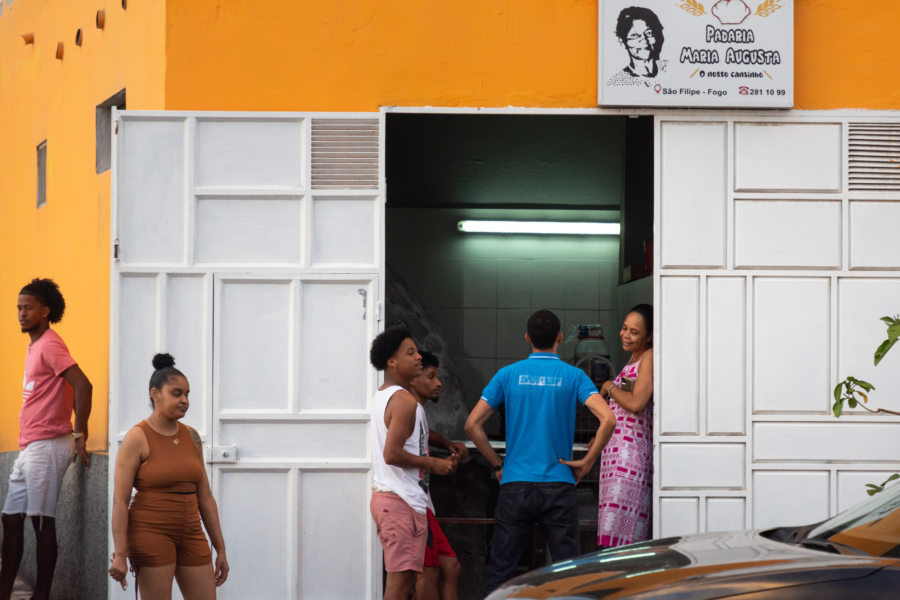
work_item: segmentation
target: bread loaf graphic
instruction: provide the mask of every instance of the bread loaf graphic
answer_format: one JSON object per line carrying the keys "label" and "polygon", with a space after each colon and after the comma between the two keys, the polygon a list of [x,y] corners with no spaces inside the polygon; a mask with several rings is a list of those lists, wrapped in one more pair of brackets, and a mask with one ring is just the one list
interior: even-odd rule
{"label": "bread loaf graphic", "polygon": [[722,25],[736,25],[742,23],[751,13],[750,9],[743,0],[720,0],[711,7],[711,12],[719,21]]}

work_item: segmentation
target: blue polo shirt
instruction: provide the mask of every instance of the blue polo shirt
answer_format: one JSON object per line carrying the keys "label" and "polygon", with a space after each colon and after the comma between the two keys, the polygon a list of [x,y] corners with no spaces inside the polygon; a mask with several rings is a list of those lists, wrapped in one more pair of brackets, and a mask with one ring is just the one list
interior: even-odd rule
{"label": "blue polo shirt", "polygon": [[497,372],[483,392],[482,397],[495,411],[505,406],[506,438],[506,455],[503,465],[502,484],[515,481],[536,482],[575,482],[570,467],[560,464],[558,458],[571,459],[577,403],[584,404],[588,397],[599,392],[596,387],[583,371],[564,362],[554,353],[536,352],[526,359],[503,368]]}

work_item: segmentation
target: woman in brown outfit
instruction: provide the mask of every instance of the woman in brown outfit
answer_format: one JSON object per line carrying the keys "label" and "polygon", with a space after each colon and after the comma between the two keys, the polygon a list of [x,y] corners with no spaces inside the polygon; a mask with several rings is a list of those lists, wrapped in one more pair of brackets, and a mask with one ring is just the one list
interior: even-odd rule
{"label": "woman in brown outfit", "polygon": [[[150,392],[153,414],[130,430],[123,441],[116,458],[112,515],[112,529],[115,551],[109,573],[115,581],[124,582],[127,569],[125,556],[129,557],[141,596],[146,600],[170,600],[174,578],[186,600],[205,600],[215,598],[215,588],[225,582],[229,570],[216,502],[212,495],[203,462],[201,440],[195,430],[179,422],[189,407],[189,385],[184,375],[174,367],[174,360],[169,354],[157,354],[152,361],[155,371],[150,380]],[[201,527],[201,518],[216,551],[215,568],[209,545]],[[129,508],[132,487],[138,490]]]}

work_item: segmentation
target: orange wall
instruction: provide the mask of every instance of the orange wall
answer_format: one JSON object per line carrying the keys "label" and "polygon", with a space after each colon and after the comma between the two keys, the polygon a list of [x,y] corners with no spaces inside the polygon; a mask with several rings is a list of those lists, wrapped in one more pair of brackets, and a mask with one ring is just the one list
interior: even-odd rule
{"label": "orange wall", "polygon": [[[372,111],[381,106],[596,107],[597,0],[455,0],[439,2],[416,0],[274,0],[265,3],[249,0],[168,0],[167,33],[166,107],[170,109]],[[900,3],[881,0],[797,0],[795,7],[795,104],[798,109],[866,108],[871,109],[900,109],[900,60],[900,38],[894,30],[900,22]]]}
{"label": "orange wall", "polygon": [[[6,308],[0,320],[0,452],[17,449],[18,414],[21,403],[23,365],[28,338],[18,328],[14,308],[18,290],[34,276],[51,277],[59,283],[67,302],[65,318],[56,328],[64,338],[72,354],[95,387],[88,448],[95,451],[107,451],[109,322],[109,173],[95,174],[95,106],[125,87],[129,108],[162,108],[164,88],[164,1],[132,2],[124,12],[119,1],[54,0],[47,2],[16,0],[0,14],[0,255],[0,299]],[[45,138],[48,142],[47,206],[36,209],[36,146]],[[96,9],[106,6],[106,28],[95,28]],[[65,43],[63,61],[54,58],[58,41]],[[83,30],[83,46],[74,45],[76,29]],[[33,32],[35,43],[27,46],[20,35]]]}
{"label": "orange wall", "polygon": [[[20,286],[36,274],[58,280],[68,301],[67,316],[58,328],[96,388],[90,449],[106,449],[109,315],[109,173],[97,175],[94,168],[94,106],[125,86],[130,109],[373,111],[380,106],[591,107],[596,105],[597,0],[189,0],[141,0],[122,10],[119,0],[16,0],[0,14],[0,296],[10,302],[6,319],[0,319],[0,451],[15,449],[25,339],[13,320],[12,302]],[[795,100],[797,109],[900,109],[900,38],[893,30],[900,21],[900,3],[871,0],[797,0],[795,7]],[[48,139],[48,206],[35,209],[35,148],[42,139]],[[106,8],[106,30],[93,26],[97,8]],[[54,59],[57,41],[65,42],[64,60]],[[75,47],[74,36],[79,26],[84,32],[84,46]],[[34,33],[35,45],[24,45],[21,34]]]}

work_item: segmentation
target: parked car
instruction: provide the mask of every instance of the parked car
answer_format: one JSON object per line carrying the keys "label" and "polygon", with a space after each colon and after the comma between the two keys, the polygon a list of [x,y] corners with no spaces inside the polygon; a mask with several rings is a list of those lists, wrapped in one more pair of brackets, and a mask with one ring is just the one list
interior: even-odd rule
{"label": "parked car", "polygon": [[821,523],[798,527],[782,527],[766,530],[711,533],[659,539],[588,554],[527,573],[508,582],[488,596],[487,600],[523,599],[642,599],[707,600],[725,598],[748,600],[806,600],[900,598],[900,483]]}

